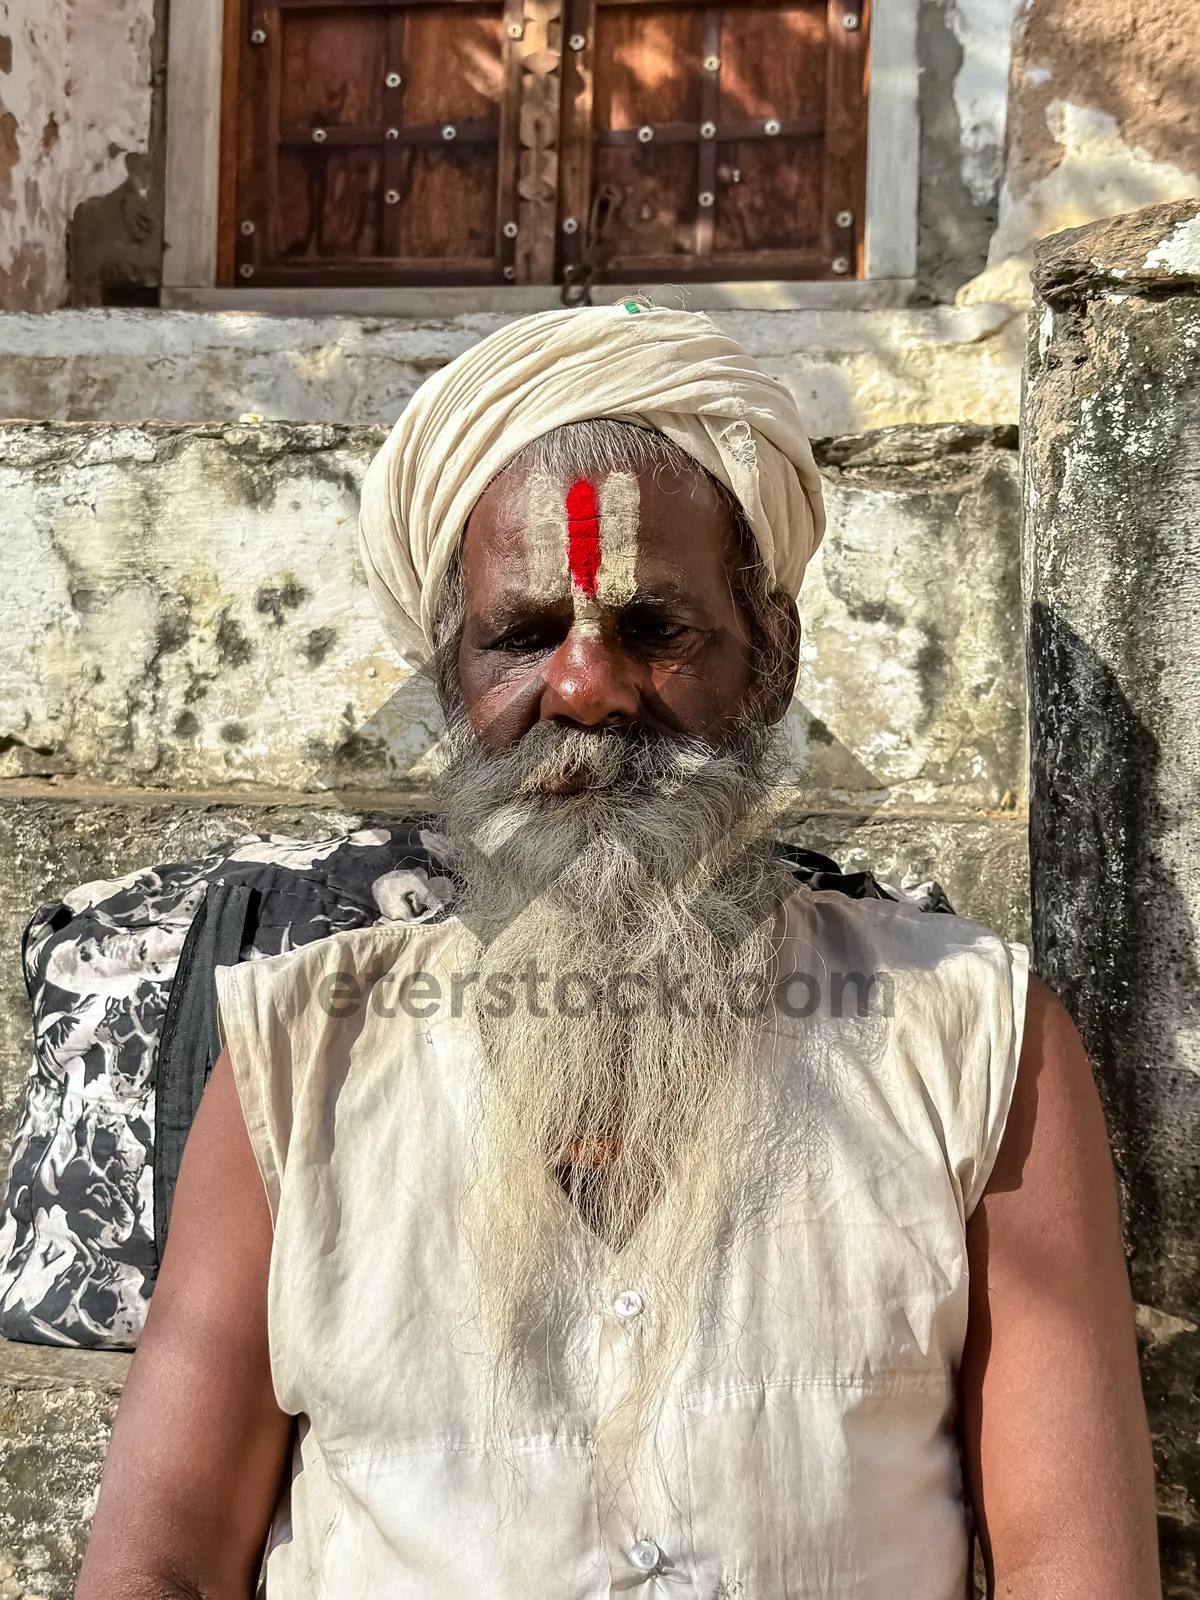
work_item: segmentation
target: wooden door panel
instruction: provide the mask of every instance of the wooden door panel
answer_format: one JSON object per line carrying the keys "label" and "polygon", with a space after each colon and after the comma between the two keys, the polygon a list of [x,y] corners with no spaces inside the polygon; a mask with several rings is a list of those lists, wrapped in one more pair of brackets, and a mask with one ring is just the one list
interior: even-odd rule
{"label": "wooden door panel", "polygon": [[694,145],[652,145],[646,146],[600,147],[595,154],[595,179],[598,186],[615,189],[622,197],[615,209],[606,236],[606,245],[614,257],[677,256],[684,260],[693,247],[697,188],[697,152]]}
{"label": "wooden door panel", "polygon": [[232,146],[222,207],[223,226],[234,235],[220,256],[232,282],[246,285],[503,281],[515,277],[511,239],[502,224],[516,212],[515,39],[507,17],[514,0],[228,0],[238,11],[236,75],[240,86],[224,134]]}
{"label": "wooden door panel", "polygon": [[494,163],[472,159],[467,151],[423,148],[412,151],[410,176],[399,205],[399,253],[405,258],[442,258],[459,256],[473,261],[488,259],[493,253],[496,222],[496,184]]}
{"label": "wooden door panel", "polygon": [[852,276],[860,264],[865,185],[868,0],[747,0],[667,6],[660,0],[575,0],[577,20],[586,5],[586,25],[564,103],[564,141],[570,160],[561,213],[577,220],[560,249],[560,266],[570,294],[578,299],[588,282],[652,280],[663,273],[679,278]]}
{"label": "wooden door panel", "polygon": [[318,252],[320,256],[334,258],[375,256],[380,252],[381,244],[378,198],[382,166],[380,152],[375,148],[329,151],[314,186],[318,207]]}
{"label": "wooden door panel", "polygon": [[729,121],[824,117],[826,106],[826,7],[823,3],[805,6],[751,7],[723,11],[720,32],[718,122]]}
{"label": "wooden door panel", "polygon": [[381,167],[380,152],[369,148],[315,152],[302,148],[279,152],[278,255],[292,260],[373,257],[380,251],[379,207],[377,201]]}
{"label": "wooden door panel", "polygon": [[596,21],[594,108],[595,127],[606,130],[635,129],[645,125],[699,121],[700,78],[703,47],[701,15],[696,10],[640,5],[601,7]]}
{"label": "wooden door panel", "polygon": [[376,128],[381,124],[387,45],[387,14],[348,8],[335,12],[281,10],[280,119],[285,128],[343,127]]}
{"label": "wooden door panel", "polygon": [[409,126],[430,123],[449,124],[470,119],[491,121],[498,129],[504,85],[503,57],[504,25],[499,8],[490,11],[461,9],[451,12],[414,7],[405,19],[402,75],[404,83],[404,120]]}
{"label": "wooden door panel", "polygon": [[868,0],[366,0],[228,0],[219,266],[221,281],[244,284],[564,282],[564,295],[583,295],[590,281],[850,276],[860,267],[865,184]]}
{"label": "wooden door panel", "polygon": [[822,213],[824,186],[824,159],[817,141],[786,143],[777,139],[770,141],[744,141],[718,146],[718,177],[716,193],[714,250],[718,257],[723,252],[819,250],[822,242]]}

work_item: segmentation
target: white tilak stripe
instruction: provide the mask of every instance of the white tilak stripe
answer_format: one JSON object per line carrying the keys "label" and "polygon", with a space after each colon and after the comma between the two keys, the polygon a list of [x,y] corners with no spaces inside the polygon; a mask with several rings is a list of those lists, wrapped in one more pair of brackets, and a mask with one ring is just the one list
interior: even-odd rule
{"label": "white tilak stripe", "polygon": [[564,493],[561,484],[548,474],[535,473],[528,480],[525,536],[527,577],[532,594],[541,599],[558,599],[567,596],[570,581],[567,565],[568,526]]}
{"label": "white tilak stripe", "polygon": [[627,472],[613,472],[606,478],[599,495],[601,563],[597,577],[597,597],[606,606],[617,607],[631,603],[636,591],[636,568],[637,538],[640,516],[640,486],[636,476]]}
{"label": "white tilak stripe", "polygon": [[595,597],[584,594],[574,589],[572,593],[575,628],[578,635],[587,638],[599,638],[602,632],[602,608],[599,600]]}

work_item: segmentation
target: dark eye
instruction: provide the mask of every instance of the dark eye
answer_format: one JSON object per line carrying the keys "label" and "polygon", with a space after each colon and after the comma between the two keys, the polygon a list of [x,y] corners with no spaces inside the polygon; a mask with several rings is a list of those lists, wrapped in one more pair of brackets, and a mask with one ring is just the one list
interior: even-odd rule
{"label": "dark eye", "polygon": [[635,612],[622,620],[620,632],[631,643],[644,645],[662,645],[676,642],[686,636],[690,630],[687,625],[668,616],[651,612]]}
{"label": "dark eye", "polygon": [[530,623],[509,629],[487,646],[491,650],[520,655],[541,653],[559,647],[564,636],[562,625],[556,621],[547,620],[542,622]]}

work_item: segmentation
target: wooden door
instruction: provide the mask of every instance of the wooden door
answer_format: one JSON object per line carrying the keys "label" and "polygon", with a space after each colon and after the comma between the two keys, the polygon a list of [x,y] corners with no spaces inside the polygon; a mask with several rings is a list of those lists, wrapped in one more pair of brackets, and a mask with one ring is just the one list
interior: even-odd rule
{"label": "wooden door", "polygon": [[591,282],[852,276],[860,270],[866,146],[867,0],[728,0],[716,6],[668,0],[227,0],[220,282],[247,285],[564,283],[564,299],[583,299]]}
{"label": "wooden door", "polygon": [[519,44],[500,0],[228,0],[221,279],[248,285],[308,285],[502,282],[515,280],[516,86]]}
{"label": "wooden door", "polygon": [[705,7],[652,0],[574,0],[564,67],[563,168],[560,217],[561,266],[568,282],[845,277],[860,272],[865,185],[868,0],[737,0]]}

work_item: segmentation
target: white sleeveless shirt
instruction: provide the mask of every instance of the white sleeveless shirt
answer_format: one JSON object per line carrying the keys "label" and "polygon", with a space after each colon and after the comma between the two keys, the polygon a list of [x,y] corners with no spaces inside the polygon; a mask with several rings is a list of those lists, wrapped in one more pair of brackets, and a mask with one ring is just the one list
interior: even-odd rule
{"label": "white sleeveless shirt", "polygon": [[[622,1484],[618,1463],[599,1458],[593,1418],[654,1308],[562,1197],[562,1228],[573,1231],[579,1266],[545,1346],[568,1343],[572,1359],[547,1371],[501,1462],[483,1446],[489,1368],[471,1323],[472,1263],[458,1227],[471,1143],[471,1085],[481,1061],[451,977],[465,947],[460,924],[385,924],[217,973],[223,1030],[275,1227],[268,1295],[271,1364],[279,1406],[302,1419],[289,1513],[278,1519],[267,1569],[267,1600],[588,1600],[627,1595],[653,1600],[960,1600],[967,1591],[967,1529],[954,1428],[955,1379],[967,1322],[966,1222],[989,1180],[1015,1083],[1025,1001],[1027,954],[967,921],[898,904],[800,888],[787,901],[779,971],[812,974],[786,990],[764,1023],[764,1054],[778,1100],[763,1196],[714,1270],[713,1311],[666,1392],[653,1485]],[[883,974],[860,1017],[858,974]]]}

